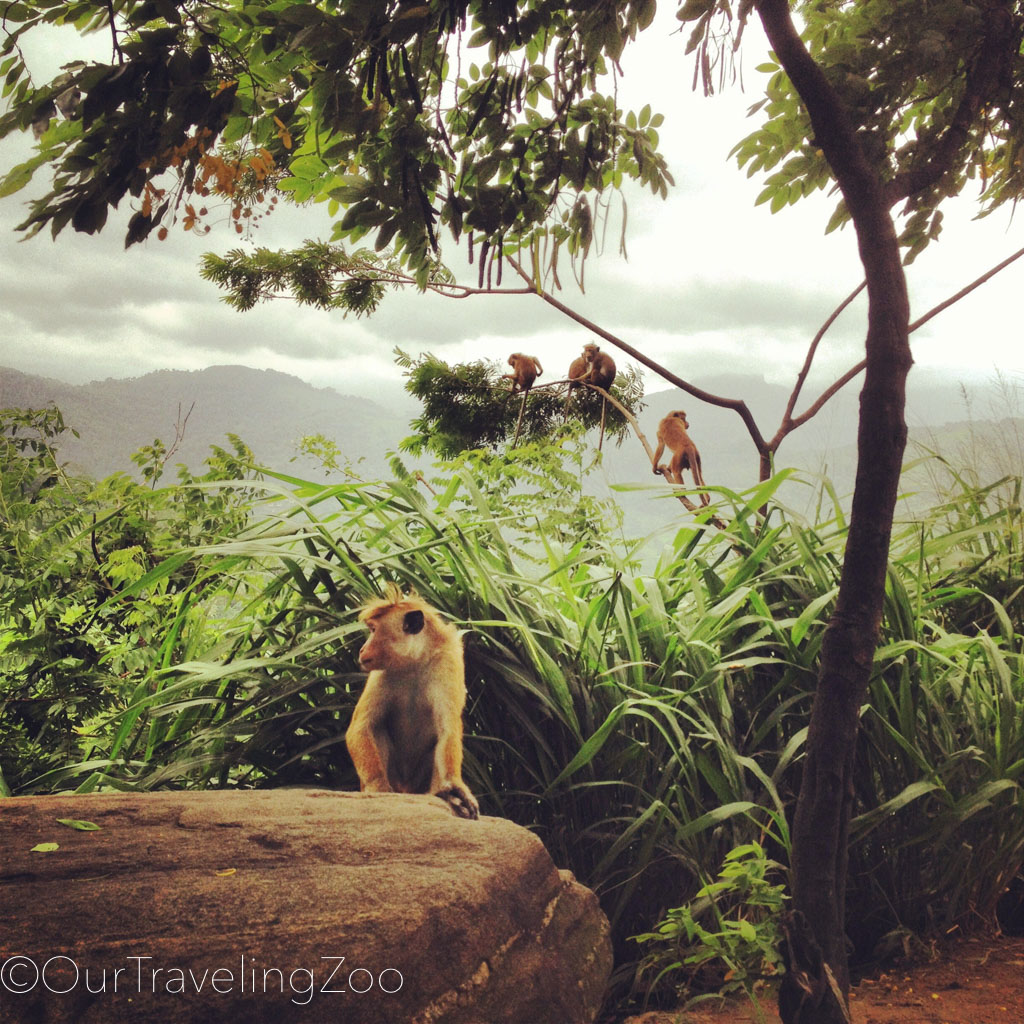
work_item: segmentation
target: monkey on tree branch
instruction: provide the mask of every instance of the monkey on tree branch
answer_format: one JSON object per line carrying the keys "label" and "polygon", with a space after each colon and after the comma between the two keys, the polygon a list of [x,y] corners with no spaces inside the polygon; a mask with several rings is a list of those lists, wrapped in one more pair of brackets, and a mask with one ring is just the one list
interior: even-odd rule
{"label": "monkey on tree branch", "polygon": [[[564,420],[565,401],[564,392],[569,379],[556,380],[543,385],[534,384],[522,406],[520,397],[510,402],[510,390],[494,364],[483,360],[452,366],[433,356],[426,355],[414,358],[397,349],[396,361],[407,373],[406,389],[423,403],[423,414],[411,424],[416,432],[402,446],[414,454],[428,450],[448,460],[469,449],[484,448],[497,449],[514,441],[519,414],[523,413],[520,436],[524,442],[558,437]],[[632,366],[619,372],[609,392],[634,417],[643,407],[643,384],[640,372]],[[600,429],[603,403],[599,394],[588,387],[579,389],[590,394],[573,400],[573,418],[587,430]],[[606,415],[606,432],[620,444],[630,432],[629,420],[610,403]]]}

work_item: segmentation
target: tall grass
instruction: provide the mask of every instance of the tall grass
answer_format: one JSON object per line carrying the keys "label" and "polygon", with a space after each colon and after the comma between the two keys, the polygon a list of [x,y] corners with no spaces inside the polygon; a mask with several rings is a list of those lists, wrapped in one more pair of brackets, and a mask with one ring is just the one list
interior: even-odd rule
{"label": "tall grass", "polygon": [[[203,570],[175,606],[164,637],[130,699],[80,762],[38,781],[37,788],[316,784],[355,787],[342,736],[359,689],[357,608],[389,579],[416,590],[465,629],[468,686],[466,774],[486,813],[504,815],[536,831],[557,861],[597,890],[614,927],[621,984],[631,981],[641,952],[629,937],[653,929],[668,909],[688,902],[736,846],[756,842],[783,864],[822,635],[835,596],[846,526],[838,502],[813,526],[775,505],[761,518],[782,477],[718,503],[724,531],[697,516],[668,539],[652,569],[640,571],[639,546],[594,522],[601,510],[572,491],[571,481],[511,506],[506,486],[470,459],[432,492],[417,480],[322,485],[266,472],[257,516],[244,533],[180,555],[202,558]],[[858,765],[851,871],[851,926],[863,951],[889,930],[990,919],[995,901],[1024,858],[1021,629],[1005,610],[1019,596],[1021,521],[1018,490],[961,491],[957,500],[894,533],[883,641],[877,654]],[[119,600],[142,598],[176,567],[172,557],[124,591]],[[1001,601],[979,585],[990,571],[1018,579]]]}

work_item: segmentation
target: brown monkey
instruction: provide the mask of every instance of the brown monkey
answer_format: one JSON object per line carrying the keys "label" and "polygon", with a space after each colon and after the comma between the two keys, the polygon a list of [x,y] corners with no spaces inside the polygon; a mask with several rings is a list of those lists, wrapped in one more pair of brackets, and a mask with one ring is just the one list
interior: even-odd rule
{"label": "brown monkey", "polygon": [[587,373],[588,367],[587,360],[583,354],[572,361],[567,376],[570,381],[577,381],[583,379]]}
{"label": "brown monkey", "polygon": [[[668,414],[661,420],[657,431],[658,445],[653,460],[653,473],[663,474],[671,481],[680,486],[685,486],[682,476],[682,469],[689,469],[697,487],[706,487],[702,474],[701,461],[699,451],[687,432],[688,422],[684,411],[678,410]],[[658,463],[667,444],[673,454],[668,465],[663,467]],[[707,505],[710,499],[706,491],[701,493],[701,505]]]}
{"label": "brown monkey", "polygon": [[513,369],[512,374],[505,374],[499,379],[510,379],[510,392],[528,392],[538,376],[542,375],[543,370],[539,360],[535,357],[528,356],[521,353],[514,353],[508,357],[508,363]]}
{"label": "brown monkey", "polygon": [[608,391],[615,378],[617,372],[615,363],[611,356],[604,352],[594,343],[588,343],[583,350],[583,357],[589,367],[589,373],[586,378],[589,383]]}
{"label": "brown monkey", "polygon": [[569,384],[567,398],[571,397],[572,393],[579,385],[572,382],[581,380],[586,377],[588,370],[588,365],[585,356],[581,355],[571,362],[567,375],[570,382]]}
{"label": "brown monkey", "polygon": [[585,356],[581,355],[571,362],[567,375],[569,380],[564,411],[563,422],[568,418],[569,405],[572,398],[573,391],[577,389],[580,385],[573,382],[581,380],[586,376],[588,369],[588,365]]}
{"label": "brown monkey", "polygon": [[360,666],[370,673],[354,711],[345,739],[364,792],[432,793],[447,801],[457,816],[474,819],[479,815],[478,802],[462,781],[462,714],[466,698],[462,642],[454,626],[442,620],[438,612],[412,592],[404,596],[396,585],[389,583],[385,597],[365,605],[359,617],[371,632],[359,654]]}

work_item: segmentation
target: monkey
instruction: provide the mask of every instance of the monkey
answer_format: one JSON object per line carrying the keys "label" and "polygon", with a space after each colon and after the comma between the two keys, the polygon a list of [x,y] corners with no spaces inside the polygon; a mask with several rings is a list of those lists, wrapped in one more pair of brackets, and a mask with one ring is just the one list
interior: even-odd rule
{"label": "monkey", "polygon": [[581,355],[571,362],[567,375],[569,382],[567,394],[567,406],[574,390],[580,386],[580,385],[573,382],[583,380],[587,374],[588,366],[585,356]]}
{"label": "monkey", "polygon": [[588,343],[583,350],[583,357],[589,367],[589,373],[585,378],[589,383],[605,390],[609,389],[615,378],[617,372],[615,363],[611,356],[604,352],[594,343]]}
{"label": "monkey", "polygon": [[606,353],[601,352],[596,344],[590,343],[585,346],[581,355],[571,362],[567,376],[570,381],[566,398],[566,414],[574,390],[580,387],[575,381],[583,381],[594,384],[607,390],[616,376],[616,367],[613,359]]}
{"label": "monkey", "polygon": [[510,392],[528,392],[538,376],[542,375],[543,371],[540,361],[535,357],[527,356],[521,353],[514,353],[508,357],[508,363],[513,369],[512,373],[502,375],[501,379],[510,379]]}
{"label": "monkey", "polygon": [[478,802],[462,780],[462,714],[466,700],[463,647],[458,631],[412,590],[405,596],[395,584],[388,585],[385,597],[366,604],[358,616],[371,633],[358,654],[360,665],[369,675],[344,738],[364,792],[431,793],[446,801],[457,816],[475,820],[479,815]]}
{"label": "monkey", "polygon": [[[617,372],[614,360],[606,353],[602,352],[596,344],[589,343],[583,347],[582,356],[572,363],[570,369],[570,378],[583,381],[607,391],[614,380]],[[601,406],[600,437],[598,444],[598,451],[602,449],[605,430],[605,422],[607,398],[601,395]],[[563,421],[568,417],[569,402],[574,389],[580,385],[569,384]],[[583,367],[579,367],[582,361]]]}
{"label": "monkey", "polygon": [[[688,422],[684,411],[678,410],[669,413],[660,422],[657,430],[658,446],[653,459],[653,471],[655,475],[663,474],[671,481],[680,486],[685,486],[682,476],[682,469],[689,469],[697,487],[706,487],[702,474],[701,461],[699,451],[687,432]],[[668,465],[663,467],[658,463],[667,444],[673,454]],[[706,506],[709,502],[709,496],[706,491],[701,493],[701,505]]]}
{"label": "monkey", "polygon": [[[584,355],[581,355],[573,360],[569,368],[567,376],[570,381],[575,381],[582,380],[586,374],[588,367],[587,361]],[[570,384],[570,390],[574,385]]]}
{"label": "monkey", "polygon": [[567,374],[569,380],[563,416],[563,423],[568,419],[569,406],[574,391],[582,385],[574,382],[584,379],[588,369],[586,357],[582,355],[572,361]]}

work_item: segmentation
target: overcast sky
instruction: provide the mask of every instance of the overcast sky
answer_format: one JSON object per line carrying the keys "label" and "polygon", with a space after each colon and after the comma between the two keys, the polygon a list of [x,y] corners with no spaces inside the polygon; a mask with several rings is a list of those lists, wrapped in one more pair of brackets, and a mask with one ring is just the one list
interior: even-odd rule
{"label": "overcast sky", "polygon": [[[226,225],[201,238],[172,228],[170,238],[123,250],[125,208],[98,237],[75,235],[69,228],[54,243],[47,232],[23,243],[12,229],[24,215],[26,198],[43,193],[47,179],[38,177],[29,189],[0,201],[2,365],[77,383],[99,378],[136,376],[160,368],[197,369],[225,362],[279,369],[316,384],[371,397],[402,382],[391,353],[396,345],[416,354],[428,350],[449,361],[505,357],[513,350],[540,356],[548,380],[561,375],[590,335],[532,296],[475,298],[456,301],[412,293],[390,296],[373,318],[357,320],[276,302],[241,315],[224,304],[217,289],[199,278],[197,264],[202,251],[232,249],[239,241]],[[692,66],[669,10],[625,55],[620,101],[638,111],[646,102],[665,115],[661,146],[677,183],[666,202],[633,192],[629,199],[628,263],[617,254],[618,228],[610,228],[606,254],[587,263],[585,295],[563,274],[562,300],[685,378],[698,382],[712,374],[758,372],[776,384],[792,382],[811,337],[831,311],[861,280],[852,230],[822,234],[834,202],[821,194],[774,215],[752,203],[764,184],[760,174],[749,180],[727,156],[731,147],[755,127],[745,114],[765,77],[753,70],[767,52],[762,36],[751,30],[744,39],[745,94],[737,86],[709,99],[691,92]],[[1024,259],[913,336],[916,375],[940,374],[951,380],[987,380],[998,368],[1021,386],[1024,374],[1019,311]],[[913,316],[917,317],[1024,244],[1022,226],[1003,211],[976,223],[972,198],[948,204],[942,238],[908,270]],[[812,382],[822,387],[863,355],[864,305],[858,302],[843,316],[822,345]],[[279,248],[330,235],[325,207],[276,211],[254,234],[253,243]],[[27,154],[27,139],[0,143],[0,164],[5,170]],[[46,80],[60,62],[53,42],[38,50],[38,81]],[[648,376],[650,390],[665,386]]]}

